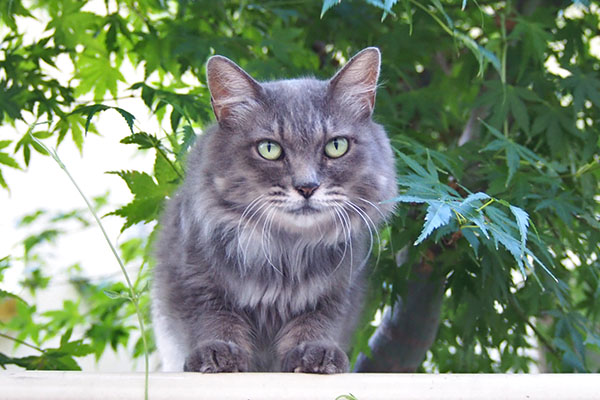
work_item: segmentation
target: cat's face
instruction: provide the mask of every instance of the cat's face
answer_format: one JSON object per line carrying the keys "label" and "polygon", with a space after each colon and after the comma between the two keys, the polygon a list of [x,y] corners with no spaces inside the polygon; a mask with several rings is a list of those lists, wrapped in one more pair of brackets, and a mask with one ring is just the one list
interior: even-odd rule
{"label": "cat's face", "polygon": [[224,206],[240,215],[240,221],[254,221],[258,229],[297,231],[312,230],[316,236],[335,232],[335,236],[348,235],[351,229],[371,230],[389,213],[392,204],[378,204],[394,196],[396,186],[392,153],[385,132],[371,120],[379,67],[379,52],[372,48],[360,53],[329,81],[310,79],[286,80],[259,84],[230,61],[219,56],[210,60],[207,69],[213,104],[220,127],[207,144],[214,150],[210,153],[212,172],[210,181]]}

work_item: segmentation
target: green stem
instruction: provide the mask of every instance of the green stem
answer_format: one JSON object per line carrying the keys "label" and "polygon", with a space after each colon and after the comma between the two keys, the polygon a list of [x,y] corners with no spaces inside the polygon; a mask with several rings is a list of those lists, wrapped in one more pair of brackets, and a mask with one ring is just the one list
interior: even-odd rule
{"label": "green stem", "polygon": [[495,200],[496,199],[492,198],[483,205],[476,210],[478,212],[479,212],[488,206],[492,204]]}
{"label": "green stem", "polygon": [[33,349],[43,353],[45,352],[45,350],[34,345],[28,343],[19,339],[6,334],[0,333],[0,337],[2,337]]}
{"label": "green stem", "polygon": [[454,32],[445,24],[443,22],[438,16],[433,13],[425,6],[421,4],[415,0],[410,0],[410,2],[425,12],[439,24],[445,32],[447,32],[450,36],[454,36]]}
{"label": "green stem", "polygon": [[170,160],[164,152],[159,146],[155,146],[155,148],[160,155],[161,155],[174,171],[180,179],[183,179],[183,177],[171,160]]}
{"label": "green stem", "polygon": [[145,399],[148,400],[149,359],[148,356],[148,350],[142,314],[140,308],[137,294],[134,289],[126,269],[116,249],[109,238],[107,233],[92,205],[79,186],[62,161],[61,161],[56,152],[51,150],[39,140],[30,134],[31,138],[48,152],[63,170],[77,190],[93,216],[110,248],[118,263],[125,278],[130,294],[130,299],[133,304],[136,311],[138,322],[141,332],[144,350],[145,368]]}

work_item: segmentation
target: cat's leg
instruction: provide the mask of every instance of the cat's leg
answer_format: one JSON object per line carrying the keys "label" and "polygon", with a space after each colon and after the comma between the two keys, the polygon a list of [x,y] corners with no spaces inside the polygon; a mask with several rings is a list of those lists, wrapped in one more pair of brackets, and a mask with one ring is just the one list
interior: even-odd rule
{"label": "cat's leg", "polygon": [[158,313],[156,305],[153,308],[153,325],[156,344],[160,355],[161,363],[161,370],[164,372],[179,372],[183,370],[186,353],[186,342],[181,328],[176,321],[164,314]]}
{"label": "cat's leg", "polygon": [[250,369],[252,349],[251,328],[243,317],[234,312],[220,311],[214,311],[197,316],[192,326],[190,351],[184,362],[184,371],[203,372],[244,372]]}
{"label": "cat's leg", "polygon": [[283,372],[301,372],[329,374],[334,373],[343,373],[349,371],[349,361],[347,356],[334,339],[337,328],[334,318],[319,312],[309,312],[293,319],[284,327],[278,336],[277,343],[277,349],[282,361],[281,366]]}

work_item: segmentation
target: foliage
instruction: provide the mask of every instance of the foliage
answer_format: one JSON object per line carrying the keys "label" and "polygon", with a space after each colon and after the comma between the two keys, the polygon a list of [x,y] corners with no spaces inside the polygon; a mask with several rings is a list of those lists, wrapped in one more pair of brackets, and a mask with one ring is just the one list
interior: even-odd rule
{"label": "foliage", "polygon": [[[154,154],[152,173],[126,170],[112,172],[126,183],[133,196],[131,202],[109,212],[123,218],[123,229],[157,220],[165,201],[183,177],[185,155],[198,133],[212,121],[209,96],[204,83],[204,65],[209,54],[228,55],[258,79],[311,74],[326,78],[355,52],[368,45],[379,46],[383,55],[382,86],[378,92],[376,119],[386,127],[397,152],[400,194],[396,217],[381,231],[380,256],[373,274],[373,291],[367,312],[371,317],[405,291],[412,266],[424,260],[434,265],[434,275],[446,278],[446,293],[438,336],[422,368],[427,371],[484,372],[515,371],[598,371],[600,296],[599,272],[600,230],[598,198],[600,91],[597,29],[600,15],[597,2],[537,1],[404,0],[400,1],[326,1],[287,2],[114,0],[103,2],[68,0],[28,1],[0,1],[0,123],[12,127],[0,142],[0,186],[9,187],[1,172],[9,168],[23,169],[47,152],[37,141],[58,146],[68,137],[81,150],[99,112],[118,113],[124,120],[123,143]],[[132,305],[122,295],[127,289],[114,279],[91,283],[73,267],[70,280],[81,296],[57,311],[38,315],[36,308],[2,290],[0,301],[16,300],[18,316],[1,325],[3,331],[17,332],[15,339],[40,346],[53,337],[65,338],[57,349],[42,352],[53,360],[29,361],[2,355],[1,364],[63,368],[76,367],[68,357],[91,351],[99,358],[106,347],[130,346],[135,330]],[[43,229],[23,242],[24,255],[1,259],[0,274],[16,260],[39,265],[22,282],[34,293],[54,281],[44,275],[44,259],[35,252],[40,243],[51,242],[62,232],[59,221],[46,220],[43,209],[22,219]],[[136,117],[118,105],[121,97],[139,98],[163,125],[159,131],[148,132],[136,125]],[[147,265],[150,236],[121,245],[121,253],[130,265]],[[30,40],[25,26],[37,20],[47,23],[40,37]],[[356,338],[355,351],[364,350],[372,327],[366,327]],[[86,213],[65,211],[64,219],[90,222]],[[134,285],[137,293],[146,288],[147,269],[143,269]],[[133,80],[122,72],[128,64],[144,71]],[[397,253],[402,248],[408,262],[398,267]],[[139,298],[147,317],[148,291]],[[55,68],[65,69],[69,79],[56,78]],[[69,339],[73,328],[83,342]],[[139,340],[133,347],[136,357],[141,353]]]}
{"label": "foliage", "polygon": [[[143,355],[143,346],[141,337],[135,333],[138,328],[130,321],[136,310],[129,300],[130,293],[127,287],[110,276],[93,279],[87,278],[79,264],[71,265],[55,277],[43,273],[51,266],[46,262],[47,250],[43,246],[47,233],[81,229],[91,225],[87,211],[82,209],[53,213],[41,209],[21,218],[18,225],[22,229],[39,225],[45,227],[39,233],[35,230],[23,240],[23,256],[6,257],[2,261],[2,269],[6,270],[16,261],[23,261],[26,272],[21,285],[35,294],[48,285],[71,285],[76,291],[78,300],[64,300],[60,309],[39,312],[36,304],[30,304],[22,298],[0,289],[0,304],[9,305],[14,309],[13,318],[6,320],[0,311],[0,324],[3,332],[15,332],[15,336],[9,337],[18,344],[23,344],[39,352],[39,356],[12,357],[0,353],[0,366],[12,364],[29,369],[80,369],[73,358],[93,354],[97,361],[108,346],[116,351],[120,346],[131,347],[135,357]],[[120,244],[120,254],[126,264],[138,269],[146,254],[147,238],[132,238]],[[147,270],[140,269],[133,287],[135,292],[144,292],[147,279]],[[99,212],[106,207],[107,195],[92,199],[94,209]],[[149,320],[148,300],[146,296],[140,302],[147,324]],[[74,329],[82,334],[83,339],[69,341]],[[48,348],[58,335],[61,339],[59,348]],[[67,282],[59,281],[65,274],[68,278]]]}

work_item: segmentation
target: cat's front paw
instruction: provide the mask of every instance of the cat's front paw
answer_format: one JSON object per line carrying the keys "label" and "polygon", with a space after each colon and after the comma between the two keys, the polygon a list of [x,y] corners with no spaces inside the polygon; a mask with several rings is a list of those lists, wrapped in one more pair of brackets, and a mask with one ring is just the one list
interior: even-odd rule
{"label": "cat's front paw", "polygon": [[184,371],[189,372],[201,372],[205,373],[228,372],[244,372],[248,371],[249,357],[246,351],[234,343],[218,340],[202,342],[186,359],[184,365]]}
{"label": "cat's front paw", "polygon": [[299,372],[329,374],[349,372],[349,360],[345,353],[333,342],[305,342],[297,346],[286,355],[283,361],[283,371],[288,372]]}

